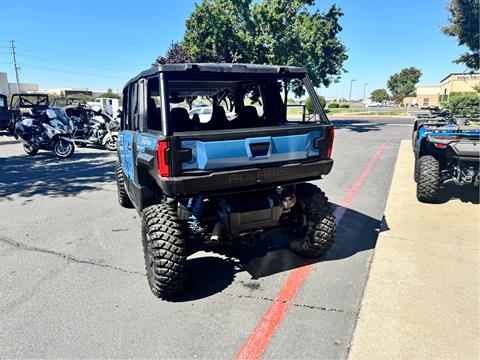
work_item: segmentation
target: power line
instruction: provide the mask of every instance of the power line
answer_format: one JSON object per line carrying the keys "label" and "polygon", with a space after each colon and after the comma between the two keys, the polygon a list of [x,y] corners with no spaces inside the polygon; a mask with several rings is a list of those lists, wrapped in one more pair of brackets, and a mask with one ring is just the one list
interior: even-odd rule
{"label": "power line", "polygon": [[61,70],[53,68],[35,65],[24,63],[24,67],[37,69],[49,71],[58,72],[76,75],[83,76],[94,77],[111,78],[109,79],[125,80],[126,78],[115,76],[101,75],[85,73],[81,72],[77,72],[65,70]]}

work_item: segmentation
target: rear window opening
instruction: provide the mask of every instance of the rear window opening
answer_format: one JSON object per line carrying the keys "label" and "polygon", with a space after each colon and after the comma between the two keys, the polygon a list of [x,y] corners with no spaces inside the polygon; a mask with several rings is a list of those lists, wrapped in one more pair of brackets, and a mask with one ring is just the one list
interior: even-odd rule
{"label": "rear window opening", "polygon": [[[312,122],[325,122],[325,118],[314,109],[308,108],[304,105],[309,93],[302,79],[283,79],[270,78],[266,79],[214,80],[168,80],[168,111],[172,132],[206,131],[264,127]],[[154,130],[161,130],[161,102],[158,89],[158,82],[149,81],[147,97],[147,128]]]}

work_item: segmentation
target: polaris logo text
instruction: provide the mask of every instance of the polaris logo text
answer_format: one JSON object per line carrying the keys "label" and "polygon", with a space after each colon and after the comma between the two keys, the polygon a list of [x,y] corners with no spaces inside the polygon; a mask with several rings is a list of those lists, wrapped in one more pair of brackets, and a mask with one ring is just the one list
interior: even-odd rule
{"label": "polaris logo text", "polygon": [[262,180],[269,178],[274,178],[280,176],[288,176],[288,169],[277,169],[273,168],[271,169],[267,169],[259,171],[255,173],[235,174],[229,175],[228,179],[228,183],[247,182],[262,182]]}

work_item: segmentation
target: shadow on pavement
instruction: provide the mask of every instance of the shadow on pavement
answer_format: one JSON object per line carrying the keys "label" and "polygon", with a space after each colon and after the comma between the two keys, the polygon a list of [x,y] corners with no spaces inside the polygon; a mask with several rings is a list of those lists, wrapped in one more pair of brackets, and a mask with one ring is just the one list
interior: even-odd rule
{"label": "shadow on pavement", "polygon": [[451,182],[447,182],[442,188],[441,186],[438,196],[437,204],[442,204],[446,203],[451,200],[457,199],[465,203],[480,204],[480,196],[479,187],[475,187],[466,185],[462,186],[461,185],[457,185]]}
{"label": "shadow on pavement", "polygon": [[[198,257],[187,260],[186,269],[187,276],[185,290],[171,301],[178,302],[192,301],[211,296],[224,290],[233,282],[237,273],[247,272],[253,280],[301,267],[311,263],[333,261],[347,258],[361,252],[370,250],[374,248],[380,229],[381,221],[348,208],[340,224],[337,228],[336,240],[327,253],[319,259],[305,259],[295,254],[290,251],[279,230],[274,230],[269,233],[264,240],[259,242],[253,247],[239,246],[227,248],[219,248],[214,251],[217,255],[209,253],[202,257]],[[243,284],[254,291],[256,283]]]}
{"label": "shadow on pavement", "polygon": [[379,131],[386,125],[379,123],[375,123],[363,120],[350,120],[352,119],[344,120],[340,120],[336,119],[331,121],[335,128],[346,129],[355,132],[361,133],[373,131]]}
{"label": "shadow on pavement", "polygon": [[0,201],[7,199],[12,196],[28,197],[39,194],[54,197],[67,197],[74,196],[83,191],[90,191],[98,188],[98,183],[114,180],[114,170],[113,161],[109,161],[110,153],[82,153],[76,152],[71,159],[60,160],[55,157],[52,152],[41,152],[35,156],[22,155],[0,158]]}

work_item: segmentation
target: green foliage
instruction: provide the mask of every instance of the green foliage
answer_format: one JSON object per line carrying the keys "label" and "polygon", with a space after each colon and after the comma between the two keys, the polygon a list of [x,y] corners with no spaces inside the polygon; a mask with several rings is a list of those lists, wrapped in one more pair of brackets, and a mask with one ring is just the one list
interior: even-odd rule
{"label": "green foliage", "polygon": [[476,111],[479,111],[480,107],[480,95],[475,93],[460,93],[452,92],[449,96],[446,105],[448,109],[452,114],[467,115],[467,116]]}
{"label": "green foliage", "polygon": [[[338,22],[343,13],[334,5],[325,13],[318,10],[312,11],[311,7],[315,4],[315,0],[204,0],[199,4],[195,4],[195,9],[186,22],[186,30],[183,43],[194,62],[235,62],[305,66],[313,83],[317,87],[321,85],[327,86],[338,79],[344,71],[343,64],[347,58],[345,46],[341,42],[338,36],[342,29]],[[292,86],[293,91],[300,88]]]}
{"label": "green foliage", "polygon": [[117,94],[112,92],[114,91],[110,88],[109,88],[106,93],[103,93],[98,96],[101,98],[107,98],[120,99],[120,96]]}
{"label": "green foliage", "polygon": [[334,109],[339,108],[339,104],[337,102],[333,102],[329,104],[328,107],[330,109]]}
{"label": "green foliage", "polygon": [[404,97],[411,96],[415,95],[415,86],[419,81],[422,74],[421,70],[414,67],[410,67],[403,69],[398,73],[392,75],[387,82],[387,86],[392,94],[393,98],[398,101],[401,101]]}
{"label": "green foliage", "polygon": [[86,102],[90,102],[95,100],[95,98],[91,96],[86,95],[82,93],[76,93],[68,96],[71,97],[82,99]]}
{"label": "green foliage", "polygon": [[388,92],[384,89],[377,89],[372,91],[371,96],[372,101],[381,103],[384,101],[388,100],[389,98]]}
{"label": "green foliage", "polygon": [[192,62],[191,57],[188,50],[185,45],[181,42],[172,42],[165,55],[157,58],[155,62],[156,65],[161,64],[187,63]]}
{"label": "green foliage", "polygon": [[466,46],[470,51],[461,55],[459,58],[454,61],[455,63],[464,64],[469,68],[473,70],[480,70],[480,28],[479,24],[480,12],[480,0],[450,0],[447,6],[447,10],[450,12],[449,25],[442,28],[442,31],[449,36],[456,37],[460,46]]}
{"label": "green foliage", "polygon": [[[307,113],[312,114],[314,113],[314,107],[312,99],[310,97],[306,99],[305,104],[307,112]],[[325,109],[326,102],[325,98],[323,96],[319,95],[317,95],[318,98],[323,109],[324,107]]]}
{"label": "green foliage", "polygon": [[350,106],[350,104],[346,103],[341,103],[340,105],[339,103],[339,108],[349,108]]}

